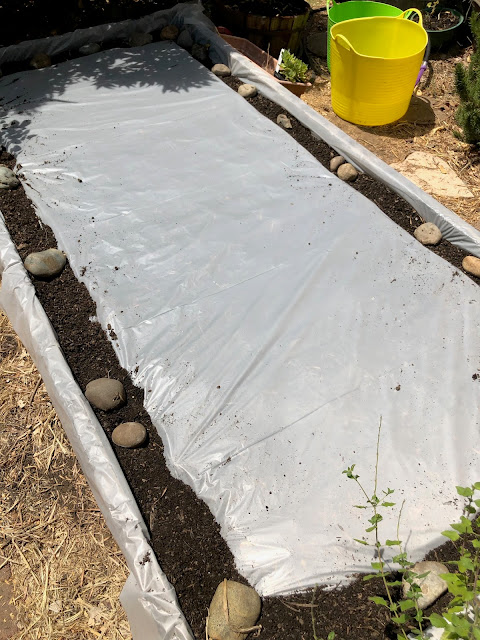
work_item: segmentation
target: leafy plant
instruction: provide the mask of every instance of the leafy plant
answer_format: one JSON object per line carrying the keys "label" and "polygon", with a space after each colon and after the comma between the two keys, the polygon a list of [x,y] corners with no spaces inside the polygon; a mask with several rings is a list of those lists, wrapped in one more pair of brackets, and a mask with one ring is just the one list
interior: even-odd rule
{"label": "leafy plant", "polygon": [[441,533],[455,543],[459,540],[462,534],[468,534],[471,538],[472,552],[462,544],[459,551],[461,559],[447,563],[456,566],[456,572],[440,575],[448,584],[448,590],[453,596],[447,611],[443,617],[437,614],[430,615],[430,620],[433,625],[446,630],[442,637],[446,640],[480,640],[480,535],[478,531],[480,524],[480,516],[472,523],[469,517],[475,514],[480,506],[480,499],[476,498],[476,492],[480,492],[480,481],[468,487],[456,487],[458,494],[466,499],[462,515],[459,522],[450,525],[452,528]]}
{"label": "leafy plant", "polygon": [[476,144],[480,143],[480,14],[473,12],[470,21],[472,31],[476,44],[474,52],[471,57],[471,61],[467,67],[460,63],[455,66],[455,83],[456,91],[460,98],[460,104],[456,113],[456,120],[463,132],[455,134],[458,138],[469,144]]}
{"label": "leafy plant", "polygon": [[283,50],[280,66],[280,70],[287,81],[294,82],[308,82],[308,66],[303,61],[298,58],[287,49]]}
{"label": "leafy plant", "polygon": [[[416,581],[425,577],[429,573],[417,574],[410,570],[414,563],[409,561],[399,538],[400,521],[404,503],[402,503],[397,521],[396,540],[387,539],[384,544],[380,540],[379,526],[383,519],[381,510],[393,508],[395,504],[389,500],[395,490],[388,488],[384,490],[378,490],[378,474],[379,454],[382,418],[380,418],[377,440],[375,469],[373,493],[369,495],[359,480],[359,475],[354,473],[355,465],[352,465],[342,472],[357,483],[365,499],[365,504],[355,506],[356,508],[370,510],[373,516],[368,519],[369,526],[365,529],[366,533],[374,535],[374,542],[370,543],[364,539],[356,539],[360,544],[374,547],[374,560],[371,564],[372,569],[378,572],[364,576],[364,580],[381,579],[384,586],[387,598],[376,596],[370,598],[374,603],[389,610],[391,619],[398,627],[397,638],[408,640],[407,634],[409,630],[419,638],[424,639],[424,619],[422,610],[418,607],[418,600],[422,592]],[[384,556],[385,547],[396,547],[398,551],[391,561],[399,565],[403,579],[409,586],[405,599],[397,602],[393,598],[393,588],[404,585],[402,580],[392,580]]]}

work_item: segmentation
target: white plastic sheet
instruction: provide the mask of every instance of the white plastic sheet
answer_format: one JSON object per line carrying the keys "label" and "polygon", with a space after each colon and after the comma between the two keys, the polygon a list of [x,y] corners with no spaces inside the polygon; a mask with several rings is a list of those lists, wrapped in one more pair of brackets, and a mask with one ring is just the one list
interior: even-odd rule
{"label": "white plastic sheet", "polygon": [[[407,235],[366,199],[324,169],[286,133],[268,121],[176,45],[161,43],[139,49],[110,51],[65,63],[55,68],[5,77],[0,83],[5,110],[3,140],[21,163],[25,187],[43,221],[52,227],[78,278],[89,288],[103,326],[112,325],[118,338],[114,345],[120,361],[146,393],[146,407],[162,437],[170,471],[189,484],[210,505],[241,571],[262,594],[279,594],[320,582],[339,583],[350,572],[368,568],[369,552],[353,541],[363,533],[362,513],[350,507],[360,499],[341,471],[355,461],[363,479],[373,473],[377,423],[384,416],[379,476],[406,501],[402,529],[413,559],[442,541],[439,532],[457,515],[454,486],[477,480],[479,441],[478,419],[479,385],[471,379],[479,366],[478,286]],[[348,140],[352,160],[365,168],[372,162],[388,182],[392,172],[348,139],[260,73],[248,76],[295,112],[334,139],[336,148]],[[443,228],[474,253],[479,241],[474,231],[415,187],[408,193],[444,221]],[[139,541],[117,530],[118,540],[130,561],[136,557]],[[17,286],[5,270],[1,304],[8,307]],[[143,624],[128,583],[126,600],[139,631]],[[231,52],[231,62],[253,74],[253,67]],[[11,311],[17,330],[25,320],[17,304]],[[411,184],[393,172],[392,184],[400,189]],[[385,522],[388,537],[394,537],[394,515]],[[57,404],[65,404],[63,392],[56,395]],[[206,37],[202,26],[194,25],[201,38]],[[21,264],[10,271],[20,278]],[[31,349],[39,355],[36,335]]]}

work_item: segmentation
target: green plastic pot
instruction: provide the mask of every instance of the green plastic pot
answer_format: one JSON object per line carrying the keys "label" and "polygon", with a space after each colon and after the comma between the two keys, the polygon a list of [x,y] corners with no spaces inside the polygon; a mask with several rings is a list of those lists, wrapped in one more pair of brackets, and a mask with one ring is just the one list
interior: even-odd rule
{"label": "green plastic pot", "polygon": [[464,22],[464,15],[455,9],[447,7],[445,7],[441,10],[448,10],[459,19],[458,23],[447,29],[441,30],[439,31],[427,30],[431,45],[432,50],[437,50],[452,41],[456,35],[458,35],[458,30]]}
{"label": "green plastic pot", "polygon": [[332,27],[337,23],[353,19],[371,17],[398,17],[402,12],[400,9],[391,5],[367,0],[353,0],[341,3],[336,3],[335,0],[327,0],[328,25],[327,40],[327,63],[330,71],[330,32]]}

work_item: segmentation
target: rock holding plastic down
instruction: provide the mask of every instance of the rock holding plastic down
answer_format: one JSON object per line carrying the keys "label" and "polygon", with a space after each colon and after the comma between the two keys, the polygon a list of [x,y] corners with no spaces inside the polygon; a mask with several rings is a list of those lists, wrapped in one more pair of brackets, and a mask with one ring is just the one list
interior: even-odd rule
{"label": "rock holding plastic down", "polygon": [[118,425],[114,430],[112,434],[112,440],[117,445],[126,448],[135,448],[144,444],[147,438],[147,430],[141,423],[135,422],[126,422]]}
{"label": "rock holding plastic down", "polygon": [[[438,599],[447,589],[447,582],[440,577],[440,574],[447,574],[449,571],[445,564],[433,561],[423,561],[415,564],[409,571],[413,574],[419,575],[428,574],[421,578],[414,579],[414,583],[420,586],[421,594],[417,602],[420,609],[425,609]],[[410,584],[403,579],[403,595],[404,599],[410,588]]]}
{"label": "rock holding plastic down", "polygon": [[153,41],[153,37],[151,34],[137,31],[132,34],[129,39],[129,45],[132,47],[137,47],[144,46],[151,43]]}
{"label": "rock holding plastic down", "polygon": [[96,54],[96,53],[100,52],[101,48],[101,47],[98,43],[92,42],[93,43],[88,43],[84,45],[79,48],[79,53],[84,56]]}
{"label": "rock holding plastic down", "polygon": [[227,77],[231,75],[231,70],[227,65],[221,64],[215,64],[212,68],[211,70],[213,74],[219,77]]}
{"label": "rock holding plastic down", "polygon": [[433,223],[428,222],[419,226],[414,232],[414,236],[421,244],[426,245],[435,245],[439,243],[442,239],[442,234],[439,228]]}
{"label": "rock holding plastic down", "polygon": [[0,165],[0,189],[13,189],[19,186],[20,182],[13,171],[5,165]]}
{"label": "rock holding plastic down", "polygon": [[355,181],[358,176],[358,173],[354,166],[349,163],[344,163],[339,166],[337,170],[337,176],[342,180],[347,182],[351,182]]}
{"label": "rock holding plastic down", "polygon": [[185,49],[190,49],[193,45],[193,40],[188,30],[187,29],[183,29],[179,34],[177,38],[177,45]]}
{"label": "rock holding plastic down", "polygon": [[85,392],[85,396],[92,405],[97,408],[104,411],[110,411],[123,405],[126,401],[126,393],[123,384],[118,380],[110,378],[100,378],[92,381],[87,384]]}
{"label": "rock holding plastic down", "polygon": [[261,609],[261,599],[253,588],[230,580],[224,580],[217,588],[209,608],[208,617],[207,632],[209,640],[243,640],[252,631],[258,629],[255,625],[259,617]]}
{"label": "rock holding plastic down", "polygon": [[169,24],[162,29],[160,33],[160,39],[163,40],[168,40],[172,41],[176,40],[179,34],[179,30],[177,26],[172,24]]}
{"label": "rock holding plastic down", "polygon": [[245,98],[255,97],[253,96],[257,95],[257,91],[256,87],[250,84],[243,84],[239,86],[238,91],[239,95]]}
{"label": "rock holding plastic down", "polygon": [[49,67],[52,63],[49,55],[43,52],[39,52],[33,56],[30,62],[30,66],[36,69],[41,69]]}
{"label": "rock holding plastic down", "polygon": [[281,126],[286,129],[292,129],[292,124],[290,120],[287,115],[282,113],[277,116],[277,124]]}
{"label": "rock holding plastic down", "polygon": [[330,160],[330,171],[332,172],[336,172],[340,166],[346,162],[345,158],[343,156],[339,155],[340,156],[336,156]]}
{"label": "rock holding plastic down", "polygon": [[480,258],[473,256],[466,256],[462,262],[462,266],[464,270],[468,273],[477,277],[480,277]]}
{"label": "rock holding plastic down", "polygon": [[25,268],[33,275],[42,278],[49,278],[58,275],[63,269],[66,263],[66,257],[62,252],[55,248],[51,248],[43,251],[30,253],[26,258],[24,262]]}

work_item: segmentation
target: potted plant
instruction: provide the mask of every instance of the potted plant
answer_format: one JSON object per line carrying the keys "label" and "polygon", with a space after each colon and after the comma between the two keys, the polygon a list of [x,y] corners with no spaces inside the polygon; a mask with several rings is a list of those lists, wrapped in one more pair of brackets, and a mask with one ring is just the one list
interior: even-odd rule
{"label": "potted plant", "polygon": [[310,5],[304,0],[223,0],[213,0],[213,19],[216,24],[227,28],[236,36],[244,37],[265,51],[269,52],[272,56],[277,57],[282,48],[288,49],[294,53],[298,51],[302,41],[303,32],[310,14]]}
{"label": "potted plant", "polygon": [[447,6],[441,3],[440,0],[433,0],[427,3],[423,13],[423,25],[428,34],[432,49],[438,49],[443,45],[448,43],[458,34],[458,30],[464,21],[464,15],[456,9]]}
{"label": "potted plant", "polygon": [[308,68],[307,64],[298,58],[287,49],[282,49],[280,53],[274,74],[277,78],[287,85],[290,90],[298,96],[304,93],[307,88],[311,87],[312,73]]}

